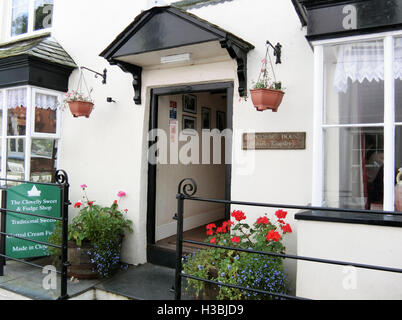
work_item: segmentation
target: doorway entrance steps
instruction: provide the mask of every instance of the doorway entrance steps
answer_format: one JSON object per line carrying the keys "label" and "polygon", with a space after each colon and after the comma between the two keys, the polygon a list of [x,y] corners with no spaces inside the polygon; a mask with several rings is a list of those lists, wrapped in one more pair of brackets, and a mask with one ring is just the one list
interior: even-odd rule
{"label": "doorway entrance steps", "polygon": [[[155,265],[147,263],[146,264],[135,266],[129,266],[127,270],[122,270],[109,279],[90,280],[68,281],[68,291],[69,299],[74,300],[174,300],[174,294],[173,288],[175,276],[175,269]],[[0,277],[0,300],[54,300],[58,298],[58,290],[48,290],[44,289],[42,283],[45,276],[40,269],[25,265],[8,261],[7,263],[4,277]],[[49,264],[49,259],[44,258],[40,261],[36,260],[35,263]],[[60,279],[58,279],[58,287],[60,283]],[[187,296],[182,299],[190,299]]]}

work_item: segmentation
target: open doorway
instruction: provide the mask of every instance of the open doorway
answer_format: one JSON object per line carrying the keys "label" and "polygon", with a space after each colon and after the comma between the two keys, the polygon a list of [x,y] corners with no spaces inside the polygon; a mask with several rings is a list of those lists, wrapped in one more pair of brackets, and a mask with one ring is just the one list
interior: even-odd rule
{"label": "open doorway", "polygon": [[[160,88],[152,90],[150,121],[150,130],[157,129],[154,139],[150,143],[150,159],[148,177],[148,212],[147,219],[148,261],[152,263],[169,266],[174,265],[176,238],[176,221],[172,219],[176,211],[177,202],[176,197],[178,185],[183,178],[193,178],[197,183],[198,187],[197,196],[200,197],[230,200],[232,119],[233,89],[233,83],[215,83],[180,87]],[[184,225],[184,238],[202,241],[206,238],[205,227],[208,223],[218,223],[230,217],[230,208],[222,204],[191,201],[186,203]],[[185,252],[191,252],[194,248],[183,248]],[[169,146],[164,151],[161,146],[165,145]]]}

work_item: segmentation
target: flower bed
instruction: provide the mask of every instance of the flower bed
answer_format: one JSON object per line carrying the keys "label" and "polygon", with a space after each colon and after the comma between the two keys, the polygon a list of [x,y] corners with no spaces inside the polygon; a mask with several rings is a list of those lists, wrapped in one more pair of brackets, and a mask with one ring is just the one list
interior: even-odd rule
{"label": "flower bed", "polygon": [[[270,256],[209,247],[196,252],[183,258],[183,271],[187,274],[222,283],[229,284],[281,294],[288,293],[286,276],[283,267],[283,259]],[[282,243],[284,235],[292,232],[290,225],[284,221],[288,212],[281,210],[276,211],[277,222],[273,224],[266,215],[258,218],[252,226],[245,223],[246,217],[244,212],[235,209],[231,215],[235,221],[225,221],[218,228],[214,223],[206,226],[207,242],[230,247],[277,253],[285,253],[285,248]],[[195,291],[196,298],[242,300],[253,299],[257,300],[264,299],[274,299],[271,295],[221,286],[213,285],[200,281],[188,279],[187,291]]]}

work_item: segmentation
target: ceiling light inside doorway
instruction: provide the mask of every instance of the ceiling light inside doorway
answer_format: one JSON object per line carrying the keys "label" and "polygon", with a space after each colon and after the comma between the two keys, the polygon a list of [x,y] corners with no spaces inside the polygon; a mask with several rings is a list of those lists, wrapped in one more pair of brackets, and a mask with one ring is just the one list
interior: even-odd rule
{"label": "ceiling light inside doorway", "polygon": [[189,53],[186,53],[182,54],[178,54],[166,56],[161,57],[161,62],[162,64],[169,63],[183,62],[190,61],[191,59],[191,54]]}

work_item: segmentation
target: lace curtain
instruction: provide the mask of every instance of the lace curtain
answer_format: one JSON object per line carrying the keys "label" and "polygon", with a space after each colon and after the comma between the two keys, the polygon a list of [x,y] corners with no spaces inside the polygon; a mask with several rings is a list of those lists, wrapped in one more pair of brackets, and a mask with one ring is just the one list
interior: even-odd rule
{"label": "lace curtain", "polygon": [[[27,91],[26,87],[21,89],[14,89],[8,90],[7,103],[7,109],[13,109],[17,107],[23,106],[27,107]],[[35,107],[38,108],[56,110],[58,105],[58,101],[56,96],[38,93],[35,93]],[[1,92],[0,95],[1,98]],[[0,105],[1,107],[1,102]]]}
{"label": "lace curtain", "polygon": [[7,100],[7,108],[9,109],[13,109],[17,107],[23,106],[26,107],[27,103],[27,91],[26,87],[21,89],[16,89],[8,90],[7,93],[8,93]]}
{"label": "lace curtain", "polygon": [[36,93],[35,100],[35,106],[36,108],[40,108],[47,109],[56,110],[56,109],[58,105],[57,97],[55,96],[38,93]]}
{"label": "lace curtain", "polygon": [[[377,81],[384,80],[384,54],[383,41],[378,40],[364,43],[341,45],[339,46],[336,69],[334,79],[334,87],[337,92],[346,92],[348,88],[348,79],[352,79],[352,82],[358,81],[361,83],[366,79],[369,81]],[[394,79],[402,79],[402,38],[395,39],[394,64]]]}

